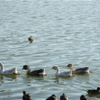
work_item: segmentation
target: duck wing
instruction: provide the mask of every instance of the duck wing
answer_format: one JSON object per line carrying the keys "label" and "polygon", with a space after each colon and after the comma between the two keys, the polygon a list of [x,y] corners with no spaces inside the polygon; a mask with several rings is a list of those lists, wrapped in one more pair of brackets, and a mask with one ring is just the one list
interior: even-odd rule
{"label": "duck wing", "polygon": [[36,75],[41,75],[39,73],[45,72],[44,71],[44,69],[37,69],[39,70],[35,70],[31,71],[31,74]]}
{"label": "duck wing", "polygon": [[10,74],[17,73],[17,68],[15,67],[16,68],[9,69],[2,72],[2,74]]}
{"label": "duck wing", "polygon": [[75,72],[80,73],[88,73],[89,71],[89,67],[81,67],[83,68],[78,68],[74,70]]}
{"label": "duck wing", "polygon": [[71,75],[71,72],[69,71],[64,71],[66,72],[62,72],[57,75],[59,76],[66,76]]}

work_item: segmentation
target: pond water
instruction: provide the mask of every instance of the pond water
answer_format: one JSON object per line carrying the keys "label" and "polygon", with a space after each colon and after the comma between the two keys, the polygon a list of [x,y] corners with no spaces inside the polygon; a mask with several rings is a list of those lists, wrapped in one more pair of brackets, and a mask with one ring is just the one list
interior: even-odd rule
{"label": "pond water", "polygon": [[[68,96],[69,100],[80,100],[80,95],[84,95],[91,100],[100,100],[100,95],[88,95],[85,90],[90,89],[95,89],[100,86],[100,1],[98,0],[59,0],[14,0],[8,1],[1,0],[0,3],[0,47],[1,45],[0,52],[0,60],[4,65],[5,69],[9,69],[15,67],[17,67],[18,72],[22,74],[20,76],[10,75],[0,75],[0,100],[22,100],[23,93],[21,92],[25,91],[30,94],[31,98],[34,100],[44,100],[51,95],[54,94],[57,96],[58,100],[60,100],[60,96],[64,93]],[[56,71],[52,69],[53,65],[58,65],[61,71],[68,71],[69,69],[65,67],[71,62],[75,68],[89,66],[91,71],[94,73],[76,75],[76,76],[72,78],[64,77],[59,77],[55,76]],[[29,65],[32,70],[41,68],[45,68],[46,72],[49,76],[32,76],[26,75],[26,71],[21,69],[25,64]],[[33,36],[34,40],[32,44],[28,40],[28,36]]]}

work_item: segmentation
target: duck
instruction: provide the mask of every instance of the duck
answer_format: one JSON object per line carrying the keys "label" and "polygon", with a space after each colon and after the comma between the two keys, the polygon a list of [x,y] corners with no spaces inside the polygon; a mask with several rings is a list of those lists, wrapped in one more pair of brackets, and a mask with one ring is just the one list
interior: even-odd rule
{"label": "duck", "polygon": [[57,70],[56,75],[59,76],[72,76],[72,71],[71,70],[69,71],[60,72],[60,70],[58,66],[56,65],[52,67],[52,69]]}
{"label": "duck", "polygon": [[68,98],[65,94],[64,92],[63,95],[60,96],[60,100],[68,100]]}
{"label": "duck", "polygon": [[32,43],[34,39],[33,38],[31,35],[28,39],[30,42],[31,43]]}
{"label": "duck", "polygon": [[57,100],[57,98],[55,94],[53,94],[46,99],[47,100]]}
{"label": "duck", "polygon": [[93,73],[93,71],[89,71],[89,67],[82,67],[75,69],[74,68],[72,64],[68,64],[66,67],[70,68],[71,71],[72,69],[72,73],[90,73],[88,72]]}
{"label": "duck", "polygon": [[2,62],[0,62],[0,68],[1,66],[0,74],[7,75],[7,74],[12,75],[20,75],[20,73],[17,73],[17,68],[15,67],[10,69],[4,70],[4,66]]}
{"label": "duck", "polygon": [[80,100],[90,100],[87,98],[83,95],[81,95],[80,98]]}
{"label": "duck", "polygon": [[27,70],[27,74],[26,72],[27,75],[40,76],[47,76],[46,72],[45,74],[45,69],[40,69],[31,71],[30,67],[28,65],[24,65],[22,69]]}
{"label": "duck", "polygon": [[23,95],[22,99],[25,100],[32,100],[30,95],[28,93],[27,95],[25,91],[23,91]]}
{"label": "duck", "polygon": [[100,87],[97,87],[97,89],[87,90],[87,93],[92,94],[100,94]]}

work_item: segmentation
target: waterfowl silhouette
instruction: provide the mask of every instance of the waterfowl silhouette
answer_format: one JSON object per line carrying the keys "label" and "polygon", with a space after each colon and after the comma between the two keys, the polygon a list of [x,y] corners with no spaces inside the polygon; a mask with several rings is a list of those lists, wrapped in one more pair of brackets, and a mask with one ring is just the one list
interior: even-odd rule
{"label": "waterfowl silhouette", "polygon": [[22,99],[25,100],[32,100],[29,94],[26,94],[25,90],[24,92],[23,90],[23,95]]}

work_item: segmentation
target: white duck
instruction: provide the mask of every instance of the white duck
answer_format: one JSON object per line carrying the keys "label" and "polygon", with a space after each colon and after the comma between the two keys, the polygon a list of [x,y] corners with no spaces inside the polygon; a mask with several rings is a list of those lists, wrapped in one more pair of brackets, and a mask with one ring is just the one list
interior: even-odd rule
{"label": "white duck", "polygon": [[52,69],[57,70],[56,75],[59,76],[72,76],[72,71],[71,70],[69,71],[60,72],[60,70],[58,66],[53,66]]}
{"label": "white duck", "polygon": [[20,73],[17,73],[17,68],[16,67],[11,69],[5,70],[4,72],[4,66],[0,61],[0,68],[1,66],[0,74],[5,74],[3,75],[11,74],[16,75],[20,75]]}

